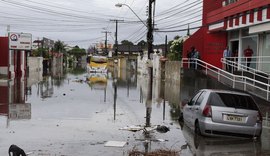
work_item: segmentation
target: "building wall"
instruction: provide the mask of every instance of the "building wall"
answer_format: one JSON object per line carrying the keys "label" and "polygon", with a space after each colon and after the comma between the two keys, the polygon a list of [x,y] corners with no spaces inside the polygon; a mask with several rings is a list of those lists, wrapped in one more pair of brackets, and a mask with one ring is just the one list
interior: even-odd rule
{"label": "building wall", "polygon": [[[233,3],[226,6],[222,6],[222,1],[210,0],[203,0],[203,8],[202,27],[196,32],[187,40],[184,43],[183,53],[183,57],[187,57],[187,52],[191,46],[195,46],[195,47],[200,53],[202,60],[207,62],[213,65],[221,68],[222,66],[220,59],[223,57],[223,51],[227,45],[231,46],[230,42],[228,42],[228,33],[231,30],[249,27],[252,26],[262,25],[264,23],[270,21],[270,0],[239,0]],[[243,43],[239,41],[240,52],[242,51],[241,47]],[[265,29],[262,31],[270,31]],[[258,30],[255,28],[251,30]]]}
{"label": "building wall", "polygon": [[6,114],[7,116],[8,112],[8,106],[9,100],[8,102],[9,96],[9,90],[8,81],[2,82],[0,80],[0,94],[1,92],[0,101],[0,114],[3,114],[1,115]]}
{"label": "building wall", "polygon": [[219,8],[223,7],[222,6],[222,1],[220,0],[203,0],[203,12],[202,21],[202,25],[206,25],[207,23],[207,15],[208,13],[218,9]]}
{"label": "building wall", "polygon": [[29,71],[27,81],[27,86],[29,87],[41,81],[42,81],[43,66],[42,61],[43,63],[43,57],[28,57],[27,63],[29,67]]}
{"label": "building wall", "polygon": [[8,67],[9,61],[8,63],[9,58],[8,37],[0,37],[0,57],[1,55],[0,60],[0,74],[7,75],[8,75]]}
{"label": "building wall", "polygon": [[222,1],[210,0],[204,0],[203,3],[202,27],[191,36],[184,42],[183,49],[183,56],[181,57],[186,58],[187,56],[187,52],[191,50],[189,49],[193,46],[199,51],[201,59],[211,64],[220,68],[222,67],[221,61],[220,60],[223,55],[223,51],[227,45],[227,33],[218,31],[219,32],[211,32],[211,34],[208,30],[207,21],[207,14],[217,9],[222,7]]}
{"label": "building wall", "polygon": [[167,61],[165,64],[165,76],[166,82],[176,82],[174,83],[180,84],[181,68],[181,62],[179,61]]}

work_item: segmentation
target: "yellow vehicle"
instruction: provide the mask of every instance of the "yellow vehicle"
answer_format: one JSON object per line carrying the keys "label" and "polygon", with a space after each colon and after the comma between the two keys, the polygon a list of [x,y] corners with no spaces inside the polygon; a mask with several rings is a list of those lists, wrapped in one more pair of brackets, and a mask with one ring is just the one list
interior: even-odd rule
{"label": "yellow vehicle", "polygon": [[88,77],[88,82],[89,86],[93,89],[106,89],[107,85],[107,74],[105,73],[90,73]]}
{"label": "yellow vehicle", "polygon": [[91,56],[90,61],[88,67],[88,71],[91,72],[107,73],[108,62],[108,58],[104,56]]}

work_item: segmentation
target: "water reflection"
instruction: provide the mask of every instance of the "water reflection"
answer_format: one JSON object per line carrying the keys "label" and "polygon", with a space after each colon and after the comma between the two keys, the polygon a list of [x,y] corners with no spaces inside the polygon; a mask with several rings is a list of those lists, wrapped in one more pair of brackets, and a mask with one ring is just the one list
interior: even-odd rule
{"label": "water reflection", "polygon": [[[59,75],[49,75],[42,77],[38,76],[29,78],[26,86],[24,80],[20,82],[21,87],[15,87],[16,81],[11,82],[4,88],[0,85],[1,96],[0,103],[5,103],[0,106],[0,113],[7,117],[11,116],[15,121],[16,116],[25,119],[30,119],[33,110],[31,122],[17,123],[19,127],[16,134],[11,134],[13,138],[20,136],[22,144],[27,139],[41,146],[33,147],[38,151],[47,147],[47,154],[51,149],[51,145],[55,146],[59,141],[61,145],[56,151],[61,151],[63,155],[77,155],[73,151],[78,152],[73,148],[67,152],[62,150],[74,145],[80,150],[93,152],[93,155],[98,155],[98,151],[104,151],[108,150],[110,155],[111,149],[105,149],[102,143],[108,140],[126,140],[130,144],[124,147],[125,152],[135,147],[144,153],[148,153],[157,149],[163,148],[180,150],[181,145],[185,145],[185,139],[182,134],[177,120],[181,109],[179,105],[183,99],[189,98],[198,88],[213,86],[207,78],[203,77],[195,80],[192,76],[182,77],[181,82],[166,81],[156,78],[152,79],[145,75],[136,76],[136,72],[117,68],[112,68],[108,74],[95,73],[87,74],[83,66],[67,70]],[[161,134],[155,130],[151,131],[146,130],[137,133],[120,131],[119,128],[132,124],[141,125],[145,127],[152,127],[158,125],[165,125],[171,128],[167,134]],[[33,139],[17,135],[23,130],[28,132],[30,126]],[[200,152],[207,153],[209,149],[203,151],[205,143],[201,142],[198,146]],[[191,145],[187,145],[182,147],[187,149],[186,155],[191,155],[192,151],[188,150]],[[269,149],[267,145],[268,137],[264,137],[265,149]],[[13,93],[12,88],[16,88],[22,93]],[[123,149],[114,149],[120,156]],[[99,143],[89,146],[84,146],[93,142]],[[159,139],[170,140],[161,142]],[[32,102],[32,107],[26,102]],[[269,132],[264,131],[263,133],[270,134]],[[54,138],[47,141],[46,138]],[[187,139],[193,137],[188,135]],[[67,96],[62,96],[64,92]],[[3,102],[4,98],[8,102]],[[40,136],[42,130],[44,134]],[[24,102],[24,106],[20,104]],[[10,116],[10,112],[14,112]]]}
{"label": "water reflection", "polygon": [[[37,87],[37,92],[35,93],[43,99],[50,98],[53,96],[54,92],[54,87],[56,87],[58,88],[64,85],[64,80],[67,78],[66,73],[62,66],[56,66],[54,67],[53,67],[51,72],[44,72],[43,70],[43,74],[42,73],[41,71],[30,71],[28,75],[30,76],[27,79],[28,84],[27,85],[27,92],[26,99],[33,94],[32,91],[32,87],[35,86]],[[78,73],[76,72],[78,69],[82,69],[81,67],[77,67],[73,69],[70,69],[70,72],[74,71],[74,73]],[[43,76],[41,78],[41,75],[43,75]]]}
{"label": "water reflection", "polygon": [[20,78],[19,76],[19,78],[15,78],[7,81],[1,81],[0,84],[0,90],[1,94],[0,99],[0,115],[6,117],[6,126],[8,127],[10,121],[14,120],[31,119],[31,105],[30,103],[26,103],[26,93],[27,89],[26,85],[26,81],[24,77]]}
{"label": "water reflection", "polygon": [[88,85],[92,88],[90,89],[101,90],[105,90],[107,86],[108,81],[107,78],[107,73],[89,73],[87,76],[87,81]]}
{"label": "water reflection", "polygon": [[251,139],[242,138],[218,138],[206,137],[195,135],[192,132],[188,127],[184,125],[183,130],[184,131],[182,131],[187,143],[186,147],[182,146],[183,150],[187,150],[191,152],[194,155],[246,155],[262,155],[261,146],[261,142],[259,141],[255,141]]}

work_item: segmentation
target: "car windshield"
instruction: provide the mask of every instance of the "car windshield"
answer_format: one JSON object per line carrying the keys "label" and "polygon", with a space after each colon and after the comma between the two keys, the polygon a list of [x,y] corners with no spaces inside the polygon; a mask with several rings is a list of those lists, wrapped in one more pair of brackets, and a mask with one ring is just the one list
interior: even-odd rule
{"label": "car windshield", "polygon": [[226,93],[211,93],[208,101],[210,105],[214,106],[231,107],[241,109],[258,110],[258,108],[254,101],[250,96],[234,94]]}

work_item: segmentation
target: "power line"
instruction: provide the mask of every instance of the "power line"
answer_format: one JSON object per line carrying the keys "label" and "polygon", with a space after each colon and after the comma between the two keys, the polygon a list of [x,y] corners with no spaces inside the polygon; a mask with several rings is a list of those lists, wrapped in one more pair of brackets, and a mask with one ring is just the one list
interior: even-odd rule
{"label": "power line", "polygon": [[[188,9],[193,9],[191,8],[195,7],[200,3],[202,2],[200,2],[189,6],[188,7],[181,10],[175,13],[167,15],[167,16],[160,18],[156,20],[157,22],[160,21],[168,19],[176,15],[184,12],[190,10]],[[195,9],[197,9],[196,7]]]}

